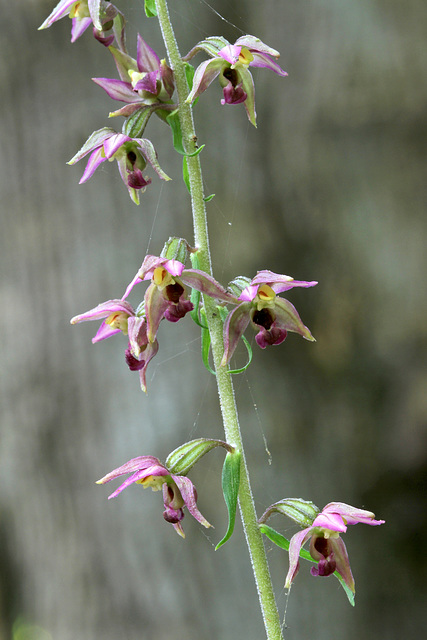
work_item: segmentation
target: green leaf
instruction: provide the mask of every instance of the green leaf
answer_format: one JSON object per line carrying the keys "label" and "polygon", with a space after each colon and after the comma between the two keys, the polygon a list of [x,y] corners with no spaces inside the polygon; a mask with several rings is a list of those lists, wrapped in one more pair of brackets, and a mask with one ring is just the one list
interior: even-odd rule
{"label": "green leaf", "polygon": [[227,532],[221,541],[216,545],[215,550],[217,550],[228,541],[232,534],[234,529],[235,519],[240,481],[241,453],[237,450],[233,453],[227,453],[223,466],[222,477],[222,487],[225,501],[227,506],[229,517],[229,522]]}
{"label": "green leaf", "polygon": [[190,195],[191,195],[190,181],[189,176],[187,158],[185,155],[183,158],[183,179],[187,189]]}
{"label": "green leaf", "polygon": [[[287,551],[289,550],[290,541],[281,534],[268,525],[261,523],[260,528],[261,532],[269,538],[274,544]],[[352,606],[355,606],[355,595],[348,586],[347,586],[342,577],[336,570],[333,575],[338,579],[341,585],[344,590],[349,601]],[[316,562],[307,550],[301,548],[299,555],[302,558],[316,564]]]}
{"label": "green leaf", "polygon": [[208,328],[202,328],[201,336],[202,358],[203,363],[205,367],[211,374],[216,375],[216,373],[211,367],[209,363],[209,356],[211,341],[209,330]]}
{"label": "green leaf", "polygon": [[157,13],[155,4],[155,0],[144,0],[144,5],[146,16],[150,18],[151,17],[156,17]]}
{"label": "green leaf", "polygon": [[204,200],[206,203],[211,201],[215,196],[217,194],[212,194],[206,197],[204,197]]}
{"label": "green leaf", "polygon": [[166,120],[170,126],[172,130],[173,140],[173,145],[176,151],[182,155],[186,155],[182,140],[182,132],[179,117],[178,109],[176,109],[167,116]]}

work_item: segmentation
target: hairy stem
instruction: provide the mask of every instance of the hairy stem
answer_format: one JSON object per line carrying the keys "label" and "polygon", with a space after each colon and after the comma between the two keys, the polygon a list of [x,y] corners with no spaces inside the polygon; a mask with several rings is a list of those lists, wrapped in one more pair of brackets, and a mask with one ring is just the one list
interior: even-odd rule
{"label": "hairy stem", "polygon": [[[240,450],[242,454],[241,477],[239,495],[239,506],[259,597],[268,640],[283,640],[282,632],[262,537],[258,527],[256,513],[244,453],[231,375],[228,367],[220,366],[224,351],[223,340],[223,324],[216,308],[215,301],[204,295],[204,302],[211,339],[211,344],[224,428],[227,442]],[[184,66],[179,51],[170,19],[166,0],[156,0],[157,13],[170,64],[173,70],[178,97],[179,112],[184,148],[189,155],[197,149],[197,142],[191,106],[185,102],[189,92]],[[212,270],[200,159],[198,155],[193,157],[187,157],[195,240],[201,269],[212,276]]]}

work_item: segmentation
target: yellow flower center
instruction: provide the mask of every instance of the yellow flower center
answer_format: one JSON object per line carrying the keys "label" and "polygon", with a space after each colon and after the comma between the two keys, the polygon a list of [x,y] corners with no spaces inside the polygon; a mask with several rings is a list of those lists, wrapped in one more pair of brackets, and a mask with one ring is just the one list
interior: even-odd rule
{"label": "yellow flower center", "polygon": [[162,476],[155,476],[151,475],[144,478],[136,481],[135,484],[141,484],[145,488],[151,487],[153,491],[159,491],[164,483],[166,479]]}
{"label": "yellow flower center", "polygon": [[162,267],[158,267],[154,269],[152,279],[153,283],[161,290],[167,286],[171,284],[175,284],[175,281],[171,274],[165,269]]}
{"label": "yellow flower center", "polygon": [[254,58],[253,54],[252,54],[248,48],[242,47],[241,51],[239,55],[239,58],[238,62],[244,66],[249,66],[250,62],[252,62]]}
{"label": "yellow flower center", "polygon": [[114,329],[118,329],[122,331],[124,335],[128,335],[128,320],[129,316],[124,312],[113,312],[104,322],[109,325]]}
{"label": "yellow flower center", "polygon": [[69,15],[70,19],[76,18],[81,19],[85,18],[90,17],[90,15],[88,7],[87,0],[77,2],[71,7]]}

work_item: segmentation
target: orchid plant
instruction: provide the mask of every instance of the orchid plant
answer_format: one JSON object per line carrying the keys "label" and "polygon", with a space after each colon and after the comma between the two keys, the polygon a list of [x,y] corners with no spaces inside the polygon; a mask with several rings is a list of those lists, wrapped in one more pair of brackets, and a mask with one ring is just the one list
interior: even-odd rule
{"label": "orchid plant", "polygon": [[[269,69],[282,79],[288,75],[278,64],[279,52],[253,35],[243,35],[233,45],[220,36],[209,37],[197,43],[184,58],[180,55],[169,14],[166,0],[145,0],[146,17],[158,20],[169,60],[163,59],[138,34],[135,59],[127,52],[125,19],[119,8],[104,0],[61,0],[40,28],[46,28],[67,15],[72,21],[71,39],[74,43],[90,26],[95,39],[110,50],[119,78],[94,78],[94,82],[114,100],[125,104],[108,115],[124,118],[121,133],[107,126],[94,132],[69,162],[73,164],[89,155],[80,183],[87,181],[103,162],[116,160],[122,180],[133,202],[139,205],[142,193],[152,180],[143,174],[149,165],[165,182],[170,179],[160,166],[154,144],[144,135],[153,114],[159,118],[176,151],[183,157],[183,178],[190,194],[194,233],[193,243],[171,235],[159,256],[147,255],[122,296],[101,303],[71,320],[72,324],[88,321],[102,321],[92,341],[96,343],[117,334],[125,335],[125,362],[132,371],[138,371],[142,390],[147,392],[147,367],[158,352],[162,324],[172,330],[171,324],[190,318],[201,333],[203,363],[216,377],[225,433],[225,441],[202,438],[185,443],[169,454],[164,463],[152,455],[139,455],[106,474],[98,483],[103,484],[128,476],[109,497],[116,497],[133,482],[163,492],[164,519],[184,538],[182,523],[185,508],[204,527],[211,526],[198,509],[196,489],[186,474],[214,447],[223,447],[226,453],[222,474],[222,485],[229,518],[227,531],[215,549],[220,548],[232,535],[238,505],[240,511],[257,587],[267,638],[281,640],[283,635],[263,541],[263,535],[289,553],[289,568],[284,585],[288,590],[294,582],[302,558],[313,563],[312,576],[336,575],[353,605],[355,585],[345,545],[340,536],[351,524],[381,525],[384,520],[375,520],[373,513],[338,502],[331,502],[321,511],[311,502],[301,499],[285,498],[271,505],[259,519],[255,511],[233,387],[233,374],[245,369],[252,361],[252,349],[244,334],[250,324],[255,331],[255,342],[262,349],[283,343],[290,331],[313,343],[314,337],[286,296],[294,288],[310,288],[318,284],[315,280],[300,280],[264,269],[251,278],[237,275],[226,287],[213,277],[209,245],[206,205],[210,198],[204,195],[200,158],[192,112],[198,100],[213,81],[218,79],[223,91],[222,105],[244,105],[250,123],[256,126],[255,91],[251,68],[260,67]],[[273,513],[280,513],[294,520],[302,529],[289,540],[266,523]],[[232,369],[230,363],[241,340],[248,350],[248,364],[240,369]],[[133,306],[127,298],[137,293],[145,282],[145,288],[138,305]],[[200,52],[209,57],[195,69],[189,62]],[[309,551],[302,548],[310,540]],[[213,369],[208,361],[212,353]]]}

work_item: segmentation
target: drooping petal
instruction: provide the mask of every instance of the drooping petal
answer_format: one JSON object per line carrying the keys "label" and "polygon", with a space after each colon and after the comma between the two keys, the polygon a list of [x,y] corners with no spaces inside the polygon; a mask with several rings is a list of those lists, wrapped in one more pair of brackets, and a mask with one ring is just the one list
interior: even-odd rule
{"label": "drooping petal", "polygon": [[278,63],[267,55],[259,52],[251,51],[253,59],[250,63],[250,67],[259,67],[266,68],[270,69],[279,75],[283,77],[288,76],[288,73],[282,69]]}
{"label": "drooping petal", "polygon": [[74,43],[87,29],[92,23],[92,19],[90,18],[72,18],[71,38],[71,42]]}
{"label": "drooping petal", "polygon": [[75,4],[76,0],[60,0],[60,1],[39,28],[39,30],[44,29],[49,27],[56,21],[69,14],[71,7]]}
{"label": "drooping petal", "polygon": [[171,179],[161,168],[158,162],[157,158],[157,154],[154,147],[151,142],[147,139],[139,138],[134,138],[134,142],[138,143],[138,147],[141,152],[146,160],[150,163],[152,167],[160,178],[167,181]]}
{"label": "drooping petal", "polygon": [[108,496],[108,500],[118,496],[123,490],[132,484],[145,479],[151,476],[168,476],[168,471],[162,465],[158,464],[153,464],[153,466],[143,469],[138,470],[125,480],[113,493]]}
{"label": "drooping petal", "polygon": [[193,87],[186,100],[187,104],[193,102],[201,93],[205,91],[208,87],[219,74],[223,66],[227,64],[222,57],[218,57],[201,63],[195,72],[193,80]]}
{"label": "drooping petal", "polygon": [[141,97],[134,91],[130,82],[123,82],[122,80],[103,78],[91,78],[94,82],[106,91],[110,98],[128,103],[141,103]]}
{"label": "drooping petal", "polygon": [[169,304],[165,299],[162,293],[156,285],[151,284],[146,291],[144,299],[145,301],[145,308],[147,320],[147,335],[149,342],[154,343],[160,323]]}
{"label": "drooping petal", "polygon": [[163,466],[158,459],[153,456],[139,456],[132,459],[105,475],[104,477],[97,481],[97,484],[104,484],[122,475],[129,473],[135,473],[135,472],[158,466],[162,467],[167,472],[162,475],[167,475],[168,471]]}
{"label": "drooping petal", "polygon": [[276,316],[276,320],[275,321],[277,326],[283,328],[284,330],[299,333],[304,338],[310,341],[315,341],[315,340],[310,331],[302,322],[298,313],[294,306],[287,300],[280,297],[276,297],[274,307],[274,312]]}
{"label": "drooping petal", "polygon": [[211,276],[197,269],[186,269],[180,274],[180,278],[184,284],[205,294],[213,298],[229,303],[237,304],[238,302],[237,298],[228,292]]}
{"label": "drooping petal", "polygon": [[290,540],[289,553],[289,568],[284,585],[286,589],[290,587],[299,570],[299,554],[302,547],[311,535],[312,527],[308,527],[296,533]]}
{"label": "drooping petal", "polygon": [[197,508],[195,487],[189,478],[182,476],[172,475],[172,477],[178,487],[183,499],[184,503],[193,517],[201,524],[205,527],[208,528],[212,526],[204,517]]}
{"label": "drooping petal", "polygon": [[345,544],[341,537],[330,539],[330,544],[333,550],[336,566],[336,570],[342,577],[344,581],[353,593],[355,592],[355,585]]}
{"label": "drooping petal", "polygon": [[250,314],[251,304],[247,302],[243,302],[229,313],[224,324],[224,329],[223,333],[224,337],[224,354],[221,364],[223,367],[229,362],[235,350],[240,339],[248,325],[250,320]]}
{"label": "drooping petal", "polygon": [[92,177],[93,174],[100,164],[106,160],[102,146],[100,148],[94,151],[90,156],[87,163],[83,174],[78,184],[82,184]]}
{"label": "drooping petal", "polygon": [[252,76],[249,70],[243,67],[239,69],[239,73],[241,81],[242,88],[247,95],[247,97],[244,103],[245,109],[246,109],[249,121],[256,127],[255,97],[255,89]]}

